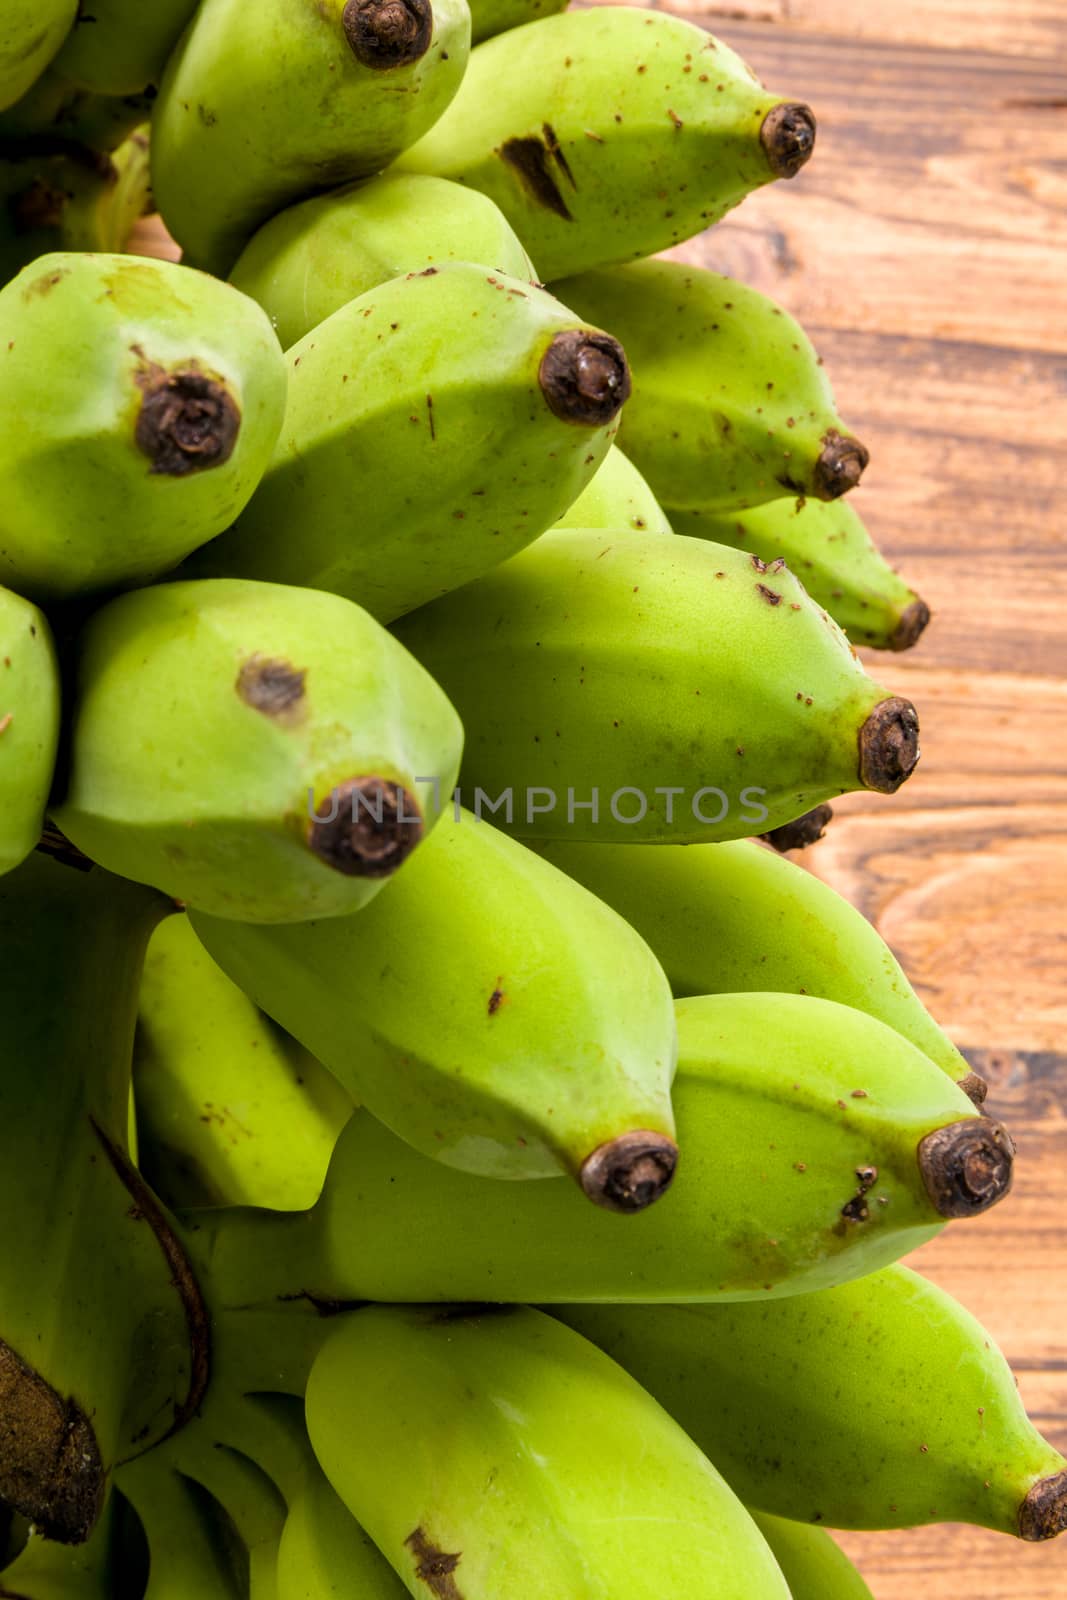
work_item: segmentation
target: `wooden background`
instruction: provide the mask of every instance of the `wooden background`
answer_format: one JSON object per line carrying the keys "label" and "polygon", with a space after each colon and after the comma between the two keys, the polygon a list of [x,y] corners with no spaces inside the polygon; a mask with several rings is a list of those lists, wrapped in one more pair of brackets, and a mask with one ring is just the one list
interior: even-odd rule
{"label": "wooden background", "polygon": [[[871,671],[918,704],[923,729],[921,768],[897,797],[853,796],[840,803],[830,834],[805,861],[863,908],[891,943],[934,1013],[992,1084],[991,1108],[1010,1123],[1020,1146],[1015,1194],[984,1221],[957,1224],[914,1261],[978,1315],[1005,1348],[1038,1426],[1067,1453],[1067,712],[1067,499],[1056,496],[1067,454],[1067,0],[734,0],[726,5],[668,1],[735,47],[775,91],[810,102],[820,120],[816,156],[796,181],[762,190],[708,236],[676,252],[764,288],[800,318],[824,354],[844,417],[872,449],[872,462],[855,502],[880,542],[934,609],[934,622],[912,656],[870,656]],[[966,1527],[842,1537],[880,1600],[913,1600],[915,1589],[970,1600],[1067,1600],[1067,1538],[1036,1548]]]}

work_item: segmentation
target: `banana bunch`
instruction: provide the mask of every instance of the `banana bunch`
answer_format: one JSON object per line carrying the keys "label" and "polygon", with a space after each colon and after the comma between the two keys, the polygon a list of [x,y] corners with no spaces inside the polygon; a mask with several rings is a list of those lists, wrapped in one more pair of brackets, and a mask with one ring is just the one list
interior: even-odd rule
{"label": "banana bunch", "polygon": [[[567,13],[561,0],[9,0],[0,25],[0,958],[0,1593],[24,1600],[606,1600],[872,1600],[866,1583],[826,1531],[962,1521],[1035,1542],[1067,1528],[1067,1462],[1026,1417],[1005,1358],[965,1309],[901,1263],[908,1252],[1008,1196],[1017,1152],[966,1058],[929,1013],[888,946],[852,905],[783,854],[819,838],[839,794],[896,792],[919,762],[918,712],[856,654],[913,647],[930,611],[874,544],[850,500],[868,461],[800,324],[763,294],[708,270],[658,258],[812,156],[816,119],[699,26],[664,12],[611,4]],[[137,259],[126,246],[153,197],[184,259]]]}

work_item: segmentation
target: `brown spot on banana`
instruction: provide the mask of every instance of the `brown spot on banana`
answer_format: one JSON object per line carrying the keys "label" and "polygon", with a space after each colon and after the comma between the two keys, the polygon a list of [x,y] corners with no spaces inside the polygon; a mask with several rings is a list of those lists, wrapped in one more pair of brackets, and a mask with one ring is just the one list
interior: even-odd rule
{"label": "brown spot on banana", "polygon": [[817,498],[827,501],[835,500],[856,487],[870,459],[868,449],[855,437],[830,429],[824,436],[822,442],[823,447],[815,464],[813,490]]}
{"label": "brown spot on banana", "polygon": [[104,1505],[107,1475],[92,1425],[73,1398],[64,1398],[0,1339],[0,1501],[32,1522],[46,1538],[70,1545],[83,1543],[88,1539]]}
{"label": "brown spot on banana", "polygon": [[305,694],[306,670],[295,668],[287,661],[254,654],[243,663],[238,676],[236,686],[239,695],[250,707],[270,717],[285,720],[301,707]]}
{"label": "brown spot on banana", "polygon": [[134,352],[141,361],[134,379],[144,394],[135,429],[135,443],[151,463],[151,474],[181,478],[222,465],[233,455],[241,425],[241,411],[224,383],[199,369],[194,363],[168,371],[155,363],[145,363],[139,349]]}
{"label": "brown spot on banana", "polygon": [[462,1558],[462,1552],[448,1553],[433,1545],[420,1525],[405,1541],[416,1561],[415,1575],[420,1581],[425,1583],[436,1600],[463,1600],[454,1576]]}

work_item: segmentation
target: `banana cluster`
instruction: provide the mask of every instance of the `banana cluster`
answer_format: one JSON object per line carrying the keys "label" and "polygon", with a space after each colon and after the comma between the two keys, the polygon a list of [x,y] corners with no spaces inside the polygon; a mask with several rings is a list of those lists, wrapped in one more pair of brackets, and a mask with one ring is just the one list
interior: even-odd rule
{"label": "banana cluster", "polygon": [[[555,0],[9,0],[0,19],[0,405],[6,467],[0,517],[0,1379],[0,1593],[28,1600],[608,1600],[870,1600],[865,1583],[825,1531],[961,1520],[1034,1541],[1067,1527],[1067,1463],[1027,1419],[1003,1356],[965,1310],[900,1263],[909,1250],[1004,1198],[1012,1182],[1012,1135],[983,1109],[984,1088],[860,913],[781,852],[819,836],[838,794],[899,789],[919,759],[916,709],[868,675],[855,647],[910,648],[930,616],[845,501],[868,463],[803,329],[754,289],[657,256],[805,164],[816,138],[810,108],[771,93],[723,42],[669,14],[611,5],[566,14]],[[156,205],[182,252],[181,265],[123,253],[133,222]]]}

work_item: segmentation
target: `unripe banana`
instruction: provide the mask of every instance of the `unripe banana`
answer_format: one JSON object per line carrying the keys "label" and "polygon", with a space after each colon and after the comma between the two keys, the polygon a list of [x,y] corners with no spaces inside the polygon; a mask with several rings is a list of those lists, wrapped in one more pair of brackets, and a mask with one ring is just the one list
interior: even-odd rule
{"label": "unripe banana", "polygon": [[1012,1151],[1006,1131],[979,1115],[965,1095],[917,1049],[874,1018],[831,1002],[799,995],[720,995],[677,1003],[681,1055],[673,1093],[681,1158],[670,1193],[640,1216],[622,1219],[588,1205],[569,1183],[497,1184],[426,1159],[399,1141],[365,1111],[357,1111],[341,1135],[322,1196],[312,1212],[291,1217],[233,1210],[200,1218],[200,1250],[221,1302],[235,1306],[272,1303],[280,1296],[310,1294],[318,1301],[683,1301],[764,1299],[808,1292],[872,1272],[934,1236],[949,1217],[977,1214],[1002,1197],[1011,1181]]}
{"label": "unripe banana", "polygon": [[748,1508],[750,1514],[769,1546],[787,1582],[792,1600],[874,1600],[868,1585],[849,1558],[823,1529],[768,1515]]}
{"label": "unripe banana", "polygon": [[612,445],[594,476],[578,498],[555,525],[555,529],[574,529],[671,533],[671,525],[647,483],[617,445]]}
{"label": "unripe banana", "polygon": [[291,1506],[279,1546],[277,1572],[278,1600],[366,1600],[403,1600],[409,1591],[344,1504],[320,1470],[311,1475],[305,1493]]}
{"label": "unripe banana", "polygon": [[1067,1464],[1026,1417],[1011,1370],[988,1334],[951,1296],[898,1264],[858,1282],[778,1303],[691,1307],[570,1307],[558,1314],[598,1344],[643,1382],[711,1457],[737,1492],[754,1506],[779,1516],[842,1528],[893,1528],[939,1521],[965,1522],[1039,1541],[1067,1528]]}
{"label": "unripe banana", "polygon": [[618,441],[665,506],[727,511],[761,505],[790,493],[831,501],[856,486],[869,458],[866,448],[849,433],[837,413],[830,386],[810,340],[793,318],[761,292],[702,268],[657,259],[568,278],[552,286],[565,302],[605,326],[623,342],[633,366],[634,394],[623,421]]}
{"label": "unripe banana", "polygon": [[919,753],[915,709],[868,678],[841,632],[786,570],[774,574],[741,553],[692,539],[568,530],[549,534],[493,573],[395,623],[395,633],[444,686],[464,721],[468,739],[462,779],[501,801],[508,827],[525,837],[613,842],[691,842],[740,837],[784,823],[839,793],[864,788],[893,793],[913,770]]}
{"label": "unripe banana", "polygon": [[37,845],[43,827],[45,808],[52,782],[60,727],[60,692],[59,670],[50,629],[43,614],[32,604],[0,588],[0,877],[18,866]]}
{"label": "unripe banana", "polygon": [[121,1474],[122,1492],[134,1507],[150,1549],[150,1568],[143,1600],[246,1600],[250,1600],[247,1554],[241,1549],[231,1524],[211,1496],[198,1484],[177,1471],[156,1451],[137,1463],[137,1470]]}
{"label": "unripe banana", "polygon": [[40,258],[0,291],[0,315],[7,333],[0,354],[0,427],[4,440],[4,492],[0,515],[0,580],[36,599],[56,600],[149,580],[226,527],[246,504],[264,471],[281,425],[285,402],[286,366],[264,312],[235,290],[170,262],[105,254],[58,254]]}
{"label": "unripe banana", "polygon": [[151,85],[159,85],[167,60],[197,8],[196,0],[107,0],[92,0],[91,10],[83,7],[57,58],[55,66],[73,82],[100,95],[118,96],[137,95]]}
{"label": "unripe banana", "polygon": [[384,621],[470,581],[533,541],[561,515],[590,479],[607,450],[630,385],[625,355],[616,341],[588,327],[539,288],[471,264],[454,263],[390,281],[336,312],[289,352],[289,404],[274,462],[237,527],[203,551],[187,570],[196,575],[250,576],[342,593]]}
{"label": "unripe banana", "polygon": [[202,0],[187,31],[169,61],[153,116],[154,191],[166,225],[193,263],[224,276],[256,229],[271,216],[306,195],[378,173],[438,119],[458,88],[469,54],[470,18],[466,0],[264,0],[252,9],[242,0]]}
{"label": "unripe banana", "polygon": [[0,110],[12,105],[29,90],[59,49],[75,17],[78,0],[4,0],[0,21]]}
{"label": "unripe banana", "polygon": [[793,177],[811,154],[816,126],[810,109],[766,92],[742,59],[702,29],[680,18],[624,6],[598,6],[594,10],[541,18],[478,46],[453,105],[399,161],[399,168],[450,178],[483,191],[502,209],[548,281],[611,262],[632,260],[678,244],[719,219],[753,190],[779,177]]}
{"label": "unripe banana", "polygon": [[568,0],[471,0],[470,6],[472,21],[472,44],[478,44],[493,36],[544,16],[553,14],[566,8]]}
{"label": "unripe banana", "polygon": [[141,1171],[165,1203],[173,1207],[245,1203],[290,1211],[309,1207],[318,1198],[337,1137],[353,1106],[339,1083],[306,1052],[287,1048],[283,1035],[215,965],[183,916],[168,918],[154,933],[144,964],[134,1065],[134,1083],[141,1136]]}
{"label": "unripe banana", "polygon": [[[346,1318],[315,1361],[308,1387],[307,1414],[312,1446],[335,1489],[415,1595],[463,1596],[465,1600],[596,1600],[608,1594],[659,1600],[666,1594],[707,1596],[709,1600],[788,1600],[788,1589],[764,1541],[714,1468],[676,1425],[620,1368],[552,1319],[536,1311],[409,1308],[370,1307]],[[360,1449],[352,1450],[352,1427],[359,1428]]]}
{"label": "unripe banana", "polygon": [[985,1087],[923,1006],[889,947],[865,917],[834,889],[803,868],[754,843],[739,841],[700,847],[664,847],[651,851],[635,846],[602,847],[562,842],[539,847],[546,858],[618,911],[642,935],[661,962],[677,997],[770,990],[815,996],[852,1006],[886,1023],[933,1060],[972,1097],[983,1099]]}
{"label": "unripe banana", "polygon": [[481,193],[441,179],[413,174],[387,175],[308,199],[278,214],[255,234],[230,273],[230,282],[260,304],[270,316],[284,348],[289,349],[344,305],[396,277],[453,261],[476,262],[521,281],[535,281],[535,273],[523,247],[499,209]]}
{"label": "unripe banana", "polygon": [[909,649],[919,640],[931,617],[928,606],[882,556],[850,501],[780,500],[749,510],[727,514],[695,510],[670,512],[677,533],[706,538],[755,554],[768,564],[784,559],[816,602],[823,606],[856,645],[899,651]]}
{"label": "unripe banana", "polygon": [[673,1175],[676,1153],[669,1091],[675,1063],[675,1022],[669,987],[657,962],[624,921],[574,882],[470,813],[443,819],[394,886],[358,916],[267,930],[193,914],[193,926],[215,959],[246,994],[307,1046],[366,1107],[414,1147],[451,1166],[497,1178],[545,1178],[569,1171],[595,1203],[633,1212],[659,1198]]}
{"label": "unripe banana", "polygon": [[341,915],[370,901],[433,825],[457,769],[463,734],[455,714],[431,678],[365,612],[334,596],[276,585],[222,580],[164,585],[123,596],[96,613],[81,635],[71,735],[71,768],[67,793],[52,812],[59,827],[88,857],[214,915],[266,922]]}
{"label": "unripe banana", "polygon": [[57,66],[51,66],[40,76],[26,95],[0,115],[0,158],[14,162],[61,156],[88,171],[106,171],[105,157],[149,120],[155,91],[118,96],[96,94],[71,81]]}

